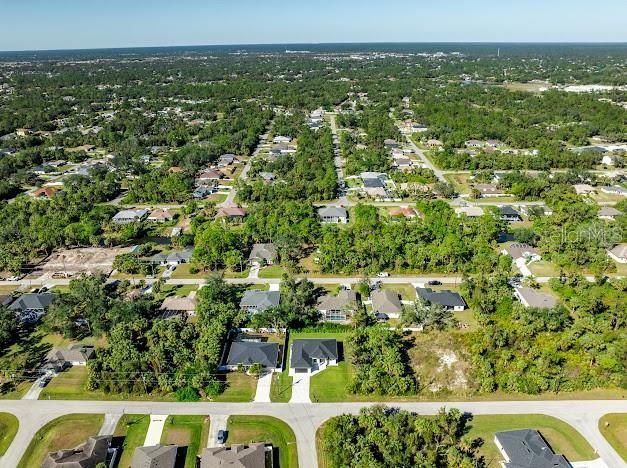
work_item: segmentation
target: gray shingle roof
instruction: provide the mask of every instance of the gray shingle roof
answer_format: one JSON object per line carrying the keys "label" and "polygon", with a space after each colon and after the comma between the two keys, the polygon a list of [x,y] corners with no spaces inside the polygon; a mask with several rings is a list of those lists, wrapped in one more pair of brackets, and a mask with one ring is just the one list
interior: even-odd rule
{"label": "gray shingle roof", "polygon": [[275,291],[246,290],[240,302],[241,309],[254,308],[258,311],[262,311],[275,306],[279,305],[280,299],[280,291]]}
{"label": "gray shingle roof", "polygon": [[419,297],[432,304],[439,304],[445,307],[452,307],[467,306],[464,300],[458,293],[448,290],[444,290],[437,292],[429,288],[423,288],[417,287],[416,292]]}
{"label": "gray shingle roof", "polygon": [[259,260],[274,261],[276,258],[276,249],[272,243],[259,243],[253,245],[249,258],[251,260]]}
{"label": "gray shingle roof", "polygon": [[298,339],[293,341],[291,349],[290,368],[310,368],[314,365],[312,359],[320,359],[337,360],[339,357],[337,343],[336,339]]}
{"label": "gray shingle roof", "polygon": [[322,218],[329,217],[348,218],[348,214],[346,209],[342,207],[331,206],[327,206],[320,209],[318,213]]}
{"label": "gray shingle roof", "polygon": [[200,468],[217,468],[222,467],[245,468],[266,468],[265,455],[265,445],[262,443],[255,443],[247,446],[241,445],[234,445],[230,447],[221,447],[207,448],[203,449],[200,459]]}
{"label": "gray shingle roof", "polygon": [[343,310],[353,305],[357,304],[357,295],[355,291],[349,290],[342,290],[335,296],[329,294],[324,296],[319,299],[318,304],[318,310]]}
{"label": "gray shingle roof", "polygon": [[267,368],[274,368],[277,366],[279,351],[279,347],[278,343],[264,342],[235,341],[231,344],[226,363],[227,365],[234,366],[241,364],[246,366],[257,363]]}
{"label": "gray shingle roof", "polygon": [[528,307],[539,308],[551,308],[555,307],[558,303],[557,299],[553,296],[549,294],[543,293],[535,290],[531,288],[522,287],[518,287],[516,290],[518,296],[525,302]]}
{"label": "gray shingle roof", "polygon": [[397,314],[402,312],[402,307],[398,292],[380,289],[372,292],[371,297],[373,309],[373,313]]}
{"label": "gray shingle roof", "polygon": [[507,455],[510,461],[504,464],[504,468],[570,468],[571,464],[566,459],[563,455],[556,455],[548,445],[537,430],[529,429],[524,429],[502,432],[498,432],[494,435]]}
{"label": "gray shingle roof", "polygon": [[40,294],[28,293],[17,298],[9,307],[12,310],[18,311],[29,310],[46,310],[49,306],[57,296],[55,294],[47,293]]}
{"label": "gray shingle roof", "polygon": [[178,447],[175,445],[160,445],[137,447],[135,450],[132,461],[132,468],[174,468],[176,460]]}

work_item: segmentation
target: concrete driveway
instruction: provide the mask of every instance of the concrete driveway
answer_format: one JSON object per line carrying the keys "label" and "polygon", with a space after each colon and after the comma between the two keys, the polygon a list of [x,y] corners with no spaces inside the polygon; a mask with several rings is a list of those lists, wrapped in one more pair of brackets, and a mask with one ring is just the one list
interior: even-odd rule
{"label": "concrete driveway", "polygon": [[225,444],[218,443],[217,439],[219,430],[226,430],[229,416],[224,414],[210,414],[210,425],[208,439],[207,444],[207,448],[224,446]]}
{"label": "concrete driveway", "polygon": [[168,416],[166,415],[150,415],[150,422],[146,436],[144,446],[152,446],[156,445],[160,443],[161,437],[166,420]]}
{"label": "concrete driveway", "polygon": [[293,375],[292,394],[290,401],[290,403],[311,403],[310,394],[310,381],[311,375],[304,373],[298,373]]}
{"label": "concrete driveway", "polygon": [[257,383],[256,392],[254,399],[254,402],[270,403],[270,394],[273,372],[264,372],[258,379]]}

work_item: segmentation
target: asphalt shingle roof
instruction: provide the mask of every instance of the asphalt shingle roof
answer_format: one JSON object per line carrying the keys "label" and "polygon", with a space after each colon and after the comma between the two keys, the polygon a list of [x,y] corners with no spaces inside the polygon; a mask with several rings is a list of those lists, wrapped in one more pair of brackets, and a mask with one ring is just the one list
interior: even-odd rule
{"label": "asphalt shingle roof", "polygon": [[241,364],[246,366],[258,363],[267,368],[275,368],[277,365],[279,351],[279,347],[278,343],[264,342],[236,341],[231,344],[227,359],[225,364],[235,366]]}
{"label": "asphalt shingle roof", "polygon": [[495,436],[508,457],[510,461],[502,466],[506,468],[570,468],[571,464],[566,459],[563,455],[556,455],[548,445],[537,430],[529,429],[523,429],[503,432],[497,432]]}
{"label": "asphalt shingle roof", "polygon": [[298,339],[293,341],[291,351],[290,368],[311,368],[313,365],[313,359],[318,359],[337,360],[339,357],[337,343],[336,339]]}

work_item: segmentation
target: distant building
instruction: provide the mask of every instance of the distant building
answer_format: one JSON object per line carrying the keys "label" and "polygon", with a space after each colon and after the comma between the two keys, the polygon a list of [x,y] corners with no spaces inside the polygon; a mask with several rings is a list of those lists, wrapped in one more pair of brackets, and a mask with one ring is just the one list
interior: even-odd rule
{"label": "distant building", "polygon": [[605,187],[601,187],[601,192],[608,194],[612,194],[622,196],[627,196],[627,189],[624,188],[619,186],[603,186]]}
{"label": "distant building", "polygon": [[219,208],[216,215],[216,219],[220,219],[227,220],[234,223],[242,223],[247,213],[245,209],[240,207],[225,207]]}
{"label": "distant building", "polygon": [[399,207],[390,207],[389,212],[390,216],[394,218],[403,218],[413,219],[417,217],[418,215],[415,209],[411,207],[407,206],[403,206]]}
{"label": "distant building", "polygon": [[464,215],[468,217],[479,217],[484,215],[484,211],[481,207],[475,206],[468,206],[464,207],[461,207],[455,208],[455,212],[459,215]]}
{"label": "distant building", "polygon": [[536,261],[541,259],[539,252],[536,248],[529,246],[525,244],[517,243],[513,243],[507,247],[502,250],[502,254],[506,255],[510,255],[514,260],[521,258],[528,260],[532,260]]}
{"label": "distant building", "polygon": [[537,430],[530,429],[496,432],[494,442],[505,460],[501,463],[504,468],[571,468],[572,466],[563,455],[556,455]]}
{"label": "distant building", "polygon": [[613,221],[619,216],[621,216],[623,213],[615,208],[610,206],[604,206],[602,207],[601,207],[598,213],[598,217],[601,219]]}
{"label": "distant building", "polygon": [[170,221],[174,219],[174,213],[166,209],[156,208],[150,214],[147,218],[147,221],[152,222],[160,223]]}
{"label": "distant building", "polygon": [[348,213],[346,209],[342,207],[332,206],[325,206],[327,207],[320,208],[318,212],[322,223],[344,224],[348,223]]}
{"label": "distant building", "polygon": [[526,307],[537,308],[545,308],[550,309],[556,307],[558,303],[557,299],[553,296],[549,294],[543,293],[531,288],[521,287],[516,287],[514,294],[519,301]]}
{"label": "distant building", "polygon": [[19,321],[26,323],[35,323],[43,316],[50,305],[57,298],[56,294],[46,293],[37,294],[33,293],[28,293],[20,296],[10,304],[9,309],[15,312],[15,313]]}
{"label": "distant building", "polygon": [[522,221],[520,214],[512,207],[508,205],[500,207],[500,219],[505,221],[512,222]]}
{"label": "distant building", "polygon": [[474,184],[474,188],[480,192],[482,197],[500,197],[508,195],[502,190],[495,185],[493,184]]}
{"label": "distant building", "polygon": [[462,311],[466,309],[466,304],[463,298],[457,293],[449,290],[435,291],[429,288],[423,288],[417,287],[416,290],[417,298],[420,298],[428,304],[438,304],[446,310],[458,311]]}
{"label": "distant building", "polygon": [[608,255],[615,261],[623,264],[627,263],[627,243],[622,243],[624,244],[619,244],[615,246],[615,247],[608,251]]}
{"label": "distant building", "polygon": [[113,222],[117,224],[127,224],[139,221],[141,221],[148,215],[148,211],[145,209],[130,209],[126,210],[123,210],[117,213],[112,219]]}
{"label": "distant building", "polygon": [[35,198],[43,198],[50,199],[57,195],[57,194],[62,192],[61,188],[56,187],[52,187],[48,186],[50,187],[42,187],[32,192],[32,197]]}

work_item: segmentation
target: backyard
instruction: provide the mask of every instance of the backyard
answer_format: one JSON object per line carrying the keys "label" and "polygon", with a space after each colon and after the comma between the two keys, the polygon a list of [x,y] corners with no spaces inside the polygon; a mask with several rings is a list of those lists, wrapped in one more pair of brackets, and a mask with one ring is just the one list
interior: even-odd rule
{"label": "backyard", "polygon": [[247,416],[233,416],[229,417],[227,426],[228,436],[227,442],[229,445],[238,444],[248,444],[258,442],[271,443],[274,448],[278,451],[279,468],[298,468],[298,459],[295,435],[290,427],[284,422],[276,418],[265,416]]}

